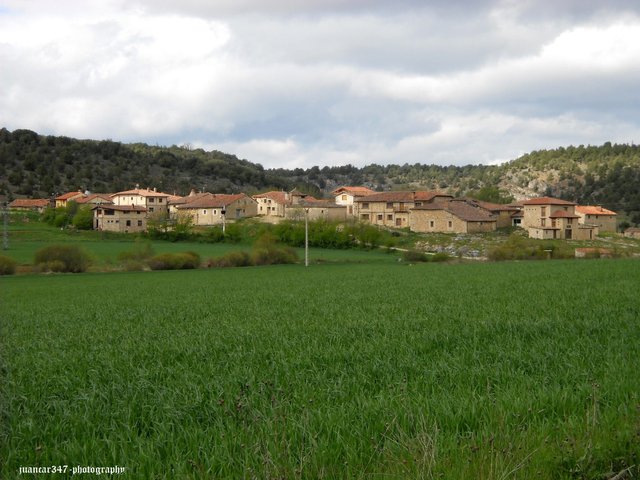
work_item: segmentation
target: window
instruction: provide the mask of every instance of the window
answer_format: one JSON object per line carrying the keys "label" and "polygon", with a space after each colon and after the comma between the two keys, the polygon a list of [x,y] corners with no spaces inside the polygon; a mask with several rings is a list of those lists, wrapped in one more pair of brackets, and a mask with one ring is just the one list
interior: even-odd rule
{"label": "window", "polygon": [[541,207],[541,216],[544,217],[546,216],[546,207],[542,206],[544,207]]}
{"label": "window", "polygon": [[207,215],[207,211],[205,208],[202,213],[203,215]]}
{"label": "window", "polygon": [[573,223],[573,218],[568,218],[567,221],[568,225],[572,225]]}
{"label": "window", "polygon": [[143,224],[142,220],[138,220],[137,223],[138,227],[142,227],[143,225]]}
{"label": "window", "polygon": [[131,220],[126,220],[126,226],[129,227],[131,226]]}
{"label": "window", "polygon": [[163,203],[163,198],[159,198],[158,201],[158,203]]}
{"label": "window", "polygon": [[347,195],[345,194],[341,196],[341,199],[344,201],[348,200],[347,199]]}
{"label": "window", "polygon": [[369,203],[367,202],[363,202],[362,205],[362,209],[369,209]]}
{"label": "window", "polygon": [[377,220],[380,221],[384,220],[383,219],[383,215],[382,214],[378,214],[377,216]]}
{"label": "window", "polygon": [[392,214],[388,214],[387,216],[387,220],[390,221],[394,220],[393,219],[393,215]]}
{"label": "window", "polygon": [[541,218],[541,226],[544,227],[546,226],[546,218]]}
{"label": "window", "polygon": [[432,220],[430,220],[429,224],[430,228],[434,228],[435,226],[435,222]]}
{"label": "window", "polygon": [[551,226],[552,228],[556,228],[556,223],[557,225],[556,219],[552,219],[551,222]]}
{"label": "window", "polygon": [[113,215],[115,214],[113,210],[104,210],[104,214],[107,215]]}
{"label": "window", "polygon": [[154,203],[155,201],[155,199],[153,198],[149,198],[148,201],[148,203]]}
{"label": "window", "polygon": [[259,210],[262,211],[263,211],[263,207],[261,205]]}
{"label": "window", "polygon": [[364,220],[368,221],[369,219],[369,214],[361,214],[361,219]]}
{"label": "window", "polygon": [[387,202],[386,204],[386,208],[391,209],[393,208],[393,203],[391,202]]}
{"label": "window", "polygon": [[415,202],[415,206],[417,207],[422,206],[422,202]]}
{"label": "window", "polygon": [[153,207],[149,207],[149,212],[154,212],[154,208]]}
{"label": "window", "polygon": [[453,227],[452,221],[448,221],[448,228],[450,229],[454,228]]}

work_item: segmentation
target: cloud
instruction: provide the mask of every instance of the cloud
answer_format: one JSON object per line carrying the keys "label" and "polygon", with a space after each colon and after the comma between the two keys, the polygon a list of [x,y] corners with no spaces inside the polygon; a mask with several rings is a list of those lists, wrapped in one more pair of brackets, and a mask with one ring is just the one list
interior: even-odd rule
{"label": "cloud", "polygon": [[179,3],[164,1],[44,2],[40,0],[0,0],[0,60],[2,64],[0,111],[6,128],[30,128],[44,133],[166,144],[189,143],[227,151],[269,167],[381,163],[485,163],[511,158],[528,150],[570,144],[634,140],[638,130],[640,63],[640,15],[634,3],[620,0],[604,6],[597,2],[540,2],[488,1],[467,3],[474,8],[465,14],[463,4],[446,2],[326,1],[251,0],[210,2],[191,0]]}

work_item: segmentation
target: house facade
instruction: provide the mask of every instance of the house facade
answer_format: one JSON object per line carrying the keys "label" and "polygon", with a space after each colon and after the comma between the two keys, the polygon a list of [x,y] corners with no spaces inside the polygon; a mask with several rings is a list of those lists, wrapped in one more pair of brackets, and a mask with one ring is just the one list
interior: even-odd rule
{"label": "house facade", "polygon": [[190,201],[182,202],[175,205],[175,210],[177,214],[186,214],[191,216],[194,225],[205,226],[217,225],[226,222],[248,217],[252,217],[257,215],[257,201],[250,197],[242,193],[229,195],[225,194],[208,194],[197,194],[192,197]]}
{"label": "house facade", "polygon": [[617,232],[617,216],[616,212],[606,209],[601,206],[581,206],[579,205],[575,207],[575,212],[579,219],[579,223],[585,225],[593,225],[598,227],[599,232]]}
{"label": "house facade", "polygon": [[333,201],[323,200],[315,200],[302,202],[297,204],[288,206],[285,211],[285,218],[293,220],[304,220],[306,215],[308,215],[308,220],[312,221],[316,220],[333,221],[345,221],[347,218],[347,205],[336,205]]}
{"label": "house facade", "polygon": [[62,208],[66,207],[69,201],[75,201],[86,196],[82,191],[74,191],[72,192],[68,192],[59,196],[55,198],[55,208]]}
{"label": "house facade", "polygon": [[375,192],[367,187],[355,186],[342,186],[331,192],[335,199],[335,205],[345,206],[347,215],[351,216],[355,216],[354,204],[356,199],[374,194]]}
{"label": "house facade", "polygon": [[354,214],[358,220],[375,225],[398,228],[402,228],[409,227],[409,213],[411,209],[432,203],[443,201],[451,200],[453,196],[439,192],[423,191],[404,191],[400,192],[384,192],[372,194],[364,197],[359,197],[354,200]]}
{"label": "house facade", "polygon": [[16,199],[8,204],[8,209],[16,211],[30,211],[43,212],[45,208],[49,207],[52,203],[46,199]]}
{"label": "house facade", "polygon": [[414,207],[410,210],[409,223],[410,231],[425,233],[477,233],[494,231],[497,227],[497,217],[471,201],[463,199],[444,201]]}
{"label": "house facade", "polygon": [[156,191],[156,189],[143,189],[138,188],[130,190],[115,193],[111,197],[113,204],[119,206],[131,206],[144,207],[148,214],[168,214],[168,204],[169,194]]}
{"label": "house facade", "polygon": [[550,197],[541,197],[521,202],[523,206],[523,212],[522,227],[528,231],[529,237],[541,239],[565,239],[586,240],[594,238],[598,232],[597,226],[584,225],[578,222],[580,217],[575,213],[576,203]]}
{"label": "house facade", "polygon": [[496,221],[496,227],[499,228],[511,227],[513,224],[513,215],[518,213],[519,209],[514,206],[504,204],[500,204],[469,198],[465,199],[471,204],[485,210],[494,216]]}
{"label": "house facade", "polygon": [[146,231],[147,225],[147,211],[146,207],[134,205],[108,205],[97,205],[93,207],[94,217],[93,223],[94,229],[102,231],[109,231],[123,233],[130,233]]}

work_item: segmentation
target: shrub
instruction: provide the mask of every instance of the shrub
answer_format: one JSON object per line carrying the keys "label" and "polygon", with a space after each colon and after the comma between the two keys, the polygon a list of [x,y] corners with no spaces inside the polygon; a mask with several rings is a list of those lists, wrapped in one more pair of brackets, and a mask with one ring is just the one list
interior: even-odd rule
{"label": "shrub", "polygon": [[0,275],[10,275],[15,274],[17,266],[17,262],[11,258],[0,254]]}
{"label": "shrub", "polygon": [[251,264],[256,265],[289,264],[298,262],[297,252],[289,247],[278,246],[276,242],[276,237],[270,233],[266,232],[261,235],[255,242],[251,255]]}
{"label": "shrub", "polygon": [[431,256],[430,261],[433,262],[445,262],[450,260],[451,258],[447,253],[443,252],[439,252]]}
{"label": "shrub", "polygon": [[210,259],[207,264],[208,267],[241,267],[253,265],[252,264],[250,255],[246,252],[242,251],[238,251],[236,252],[229,252],[221,257]]}
{"label": "shrub", "polygon": [[429,262],[429,256],[422,252],[416,251],[407,251],[402,254],[403,260],[409,262]]}
{"label": "shrub", "polygon": [[194,269],[199,267],[201,262],[198,254],[194,252],[185,252],[183,253],[166,253],[154,256],[148,261],[149,265],[152,270],[166,270],[189,269]]}
{"label": "shrub", "polygon": [[251,254],[251,261],[253,265],[264,265],[287,264],[292,264],[298,261],[297,253],[291,247],[273,247],[271,248],[254,248]]}
{"label": "shrub", "polygon": [[129,262],[136,262],[138,263],[145,262],[149,259],[154,256],[154,251],[152,245],[150,241],[146,241],[139,239],[137,239],[134,246],[131,250],[120,252],[117,257],[119,261],[124,263]]}
{"label": "shrub", "polygon": [[35,264],[46,271],[63,272],[78,273],[86,271],[90,265],[91,261],[88,253],[77,245],[51,245],[38,250],[35,255]]}

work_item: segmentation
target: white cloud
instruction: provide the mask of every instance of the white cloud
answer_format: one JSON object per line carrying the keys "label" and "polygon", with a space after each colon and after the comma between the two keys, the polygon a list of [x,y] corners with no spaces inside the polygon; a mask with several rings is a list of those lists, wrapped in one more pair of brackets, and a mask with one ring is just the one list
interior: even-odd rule
{"label": "white cloud", "polygon": [[576,1],[564,10],[547,2],[481,2],[471,16],[444,4],[425,7],[424,2],[408,1],[390,8],[388,2],[295,2],[287,0],[226,2],[126,2],[118,0],[84,3],[73,0],[57,2],[0,0],[0,60],[2,64],[0,110],[5,126],[73,136],[171,144],[190,143],[226,151],[270,167],[407,162],[466,164],[506,159],[528,150],[577,143],[633,140],[639,126],[636,116],[639,98],[635,92],[640,81],[640,18],[627,1],[618,2],[626,9],[607,11]]}

